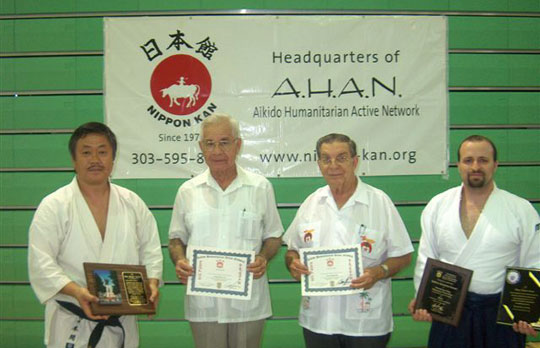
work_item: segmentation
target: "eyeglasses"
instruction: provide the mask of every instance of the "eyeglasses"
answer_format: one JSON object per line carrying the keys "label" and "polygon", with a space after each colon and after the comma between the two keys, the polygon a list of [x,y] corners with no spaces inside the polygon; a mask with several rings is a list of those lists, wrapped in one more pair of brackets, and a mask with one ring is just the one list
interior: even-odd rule
{"label": "eyeglasses", "polygon": [[213,151],[216,147],[220,149],[220,150],[227,151],[231,149],[236,140],[237,139],[233,139],[231,140],[221,140],[217,142],[211,141],[204,141],[202,142],[202,146],[205,150],[209,151]]}
{"label": "eyeglasses", "polygon": [[334,162],[339,165],[345,164],[351,160],[351,157],[347,154],[342,154],[340,155],[339,155],[334,159],[328,156],[322,156],[319,160],[319,162],[323,165],[327,166]]}

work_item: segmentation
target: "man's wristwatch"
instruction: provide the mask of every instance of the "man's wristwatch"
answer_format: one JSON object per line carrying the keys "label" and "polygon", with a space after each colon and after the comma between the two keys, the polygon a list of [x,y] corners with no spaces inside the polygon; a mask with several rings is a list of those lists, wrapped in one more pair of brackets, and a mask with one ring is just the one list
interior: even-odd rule
{"label": "man's wristwatch", "polygon": [[383,278],[387,278],[389,275],[389,269],[387,265],[383,263],[381,264],[380,265],[380,266],[383,270],[384,274]]}

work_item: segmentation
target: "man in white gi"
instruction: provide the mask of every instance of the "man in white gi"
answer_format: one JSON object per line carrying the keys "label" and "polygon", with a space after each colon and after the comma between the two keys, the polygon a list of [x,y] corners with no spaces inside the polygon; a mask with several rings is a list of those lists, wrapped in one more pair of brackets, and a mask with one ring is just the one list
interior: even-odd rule
{"label": "man in white gi", "polygon": [[358,278],[352,280],[352,288],[364,288],[364,292],[360,294],[336,296],[319,296],[303,297],[300,311],[299,322],[303,329],[306,347],[311,348],[346,347],[381,348],[386,347],[393,329],[391,306],[391,277],[410,263],[413,248],[404,224],[390,198],[382,191],[362,182],[355,174],[358,163],[356,144],[348,136],[339,134],[330,134],[318,140],[317,145],[318,163],[320,170],[328,185],[317,190],[304,201],[284,237],[289,249],[286,255],[286,264],[292,276],[299,281],[302,274],[309,274],[307,267],[300,261],[298,252],[299,248],[330,247],[361,244],[362,248],[362,258],[364,273]]}
{"label": "man in white gi", "polygon": [[169,234],[169,248],[171,259],[175,265],[178,278],[184,283],[193,273],[193,269],[186,257],[186,246],[192,246],[255,251],[256,257],[253,263],[247,266],[254,276],[252,295],[250,300],[227,299],[185,295],[185,317],[190,323],[196,348],[248,348],[260,346],[265,317],[271,316],[270,297],[266,270],[267,262],[275,255],[281,244],[282,225],[277,209],[272,186],[268,180],[261,176],[246,171],[236,164],[236,158],[241,148],[242,142],[240,138],[238,122],[226,114],[212,114],[201,123],[201,140],[199,144],[208,167],[206,171],[183,184],[179,189],[175,200]]}
{"label": "man in white gi", "polygon": [[55,348],[84,347],[138,347],[139,343],[136,316],[96,316],[91,313],[90,302],[97,302],[98,298],[90,294],[86,287],[86,280],[82,262],[146,265],[151,291],[150,301],[157,305],[159,295],[158,287],[162,274],[162,252],[155,219],[141,199],[135,193],[108,182],[116,152],[116,137],[105,124],[93,122],[83,125],[75,130],[69,142],[69,148],[76,175],[72,182],[44,198],[37,209],[30,227],[28,263],[30,282],[40,302],[45,303],[45,345]]}
{"label": "man in white gi", "polygon": [[[458,150],[458,168],[462,181],[462,185],[448,190],[434,197],[423,211],[421,221],[422,229],[414,280],[416,289],[418,289],[427,258],[429,257],[460,266],[474,271],[467,296],[465,307],[458,328],[438,322],[432,322],[428,346],[433,347],[485,348],[501,347],[508,348],[525,346],[526,333],[536,337],[536,333],[528,323],[521,321],[512,327],[496,324],[497,309],[505,279],[505,266],[516,266],[540,268],[540,219],[538,214],[529,202],[497,187],[492,179],[498,166],[496,146],[489,139],[482,136],[474,135],[463,140]],[[415,320],[432,321],[431,315],[424,309],[414,310],[415,299],[409,305],[409,310]]]}

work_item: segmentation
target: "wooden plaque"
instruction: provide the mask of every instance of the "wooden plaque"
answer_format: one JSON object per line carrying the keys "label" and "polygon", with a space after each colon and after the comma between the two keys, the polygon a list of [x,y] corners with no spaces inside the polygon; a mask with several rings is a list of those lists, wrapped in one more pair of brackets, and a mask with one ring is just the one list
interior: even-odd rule
{"label": "wooden plaque", "polygon": [[428,258],[417,295],[415,309],[426,309],[431,315],[434,320],[452,325],[457,327],[459,323],[473,271],[437,260]]}
{"label": "wooden plaque", "polygon": [[512,267],[507,267],[504,287],[498,311],[497,322],[502,324],[509,325],[522,320],[528,322],[536,331],[540,331],[540,269]]}
{"label": "wooden plaque", "polygon": [[145,266],[136,265],[94,263],[83,263],[88,289],[90,293],[98,298],[100,302],[91,304],[91,308],[94,315],[125,315],[148,314],[155,314],[155,309],[153,304],[149,301],[150,291],[148,284],[148,280]]}

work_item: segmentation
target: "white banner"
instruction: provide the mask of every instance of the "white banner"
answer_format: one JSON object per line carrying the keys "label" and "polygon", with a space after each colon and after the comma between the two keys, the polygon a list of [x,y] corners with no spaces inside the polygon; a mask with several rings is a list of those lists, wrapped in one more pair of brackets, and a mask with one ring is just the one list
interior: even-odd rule
{"label": "white banner", "polygon": [[204,161],[198,145],[201,121],[214,112],[226,112],[240,121],[243,146],[238,161],[244,168],[271,177],[319,176],[315,146],[317,139],[329,133],[346,133],[357,143],[360,162],[358,175],[396,175],[445,174],[448,166],[447,67],[447,22],[445,17],[336,16],[241,16],[156,17],[152,18],[105,18],[105,120],[117,135],[120,146],[113,175],[117,178],[185,178],[203,172]]}

